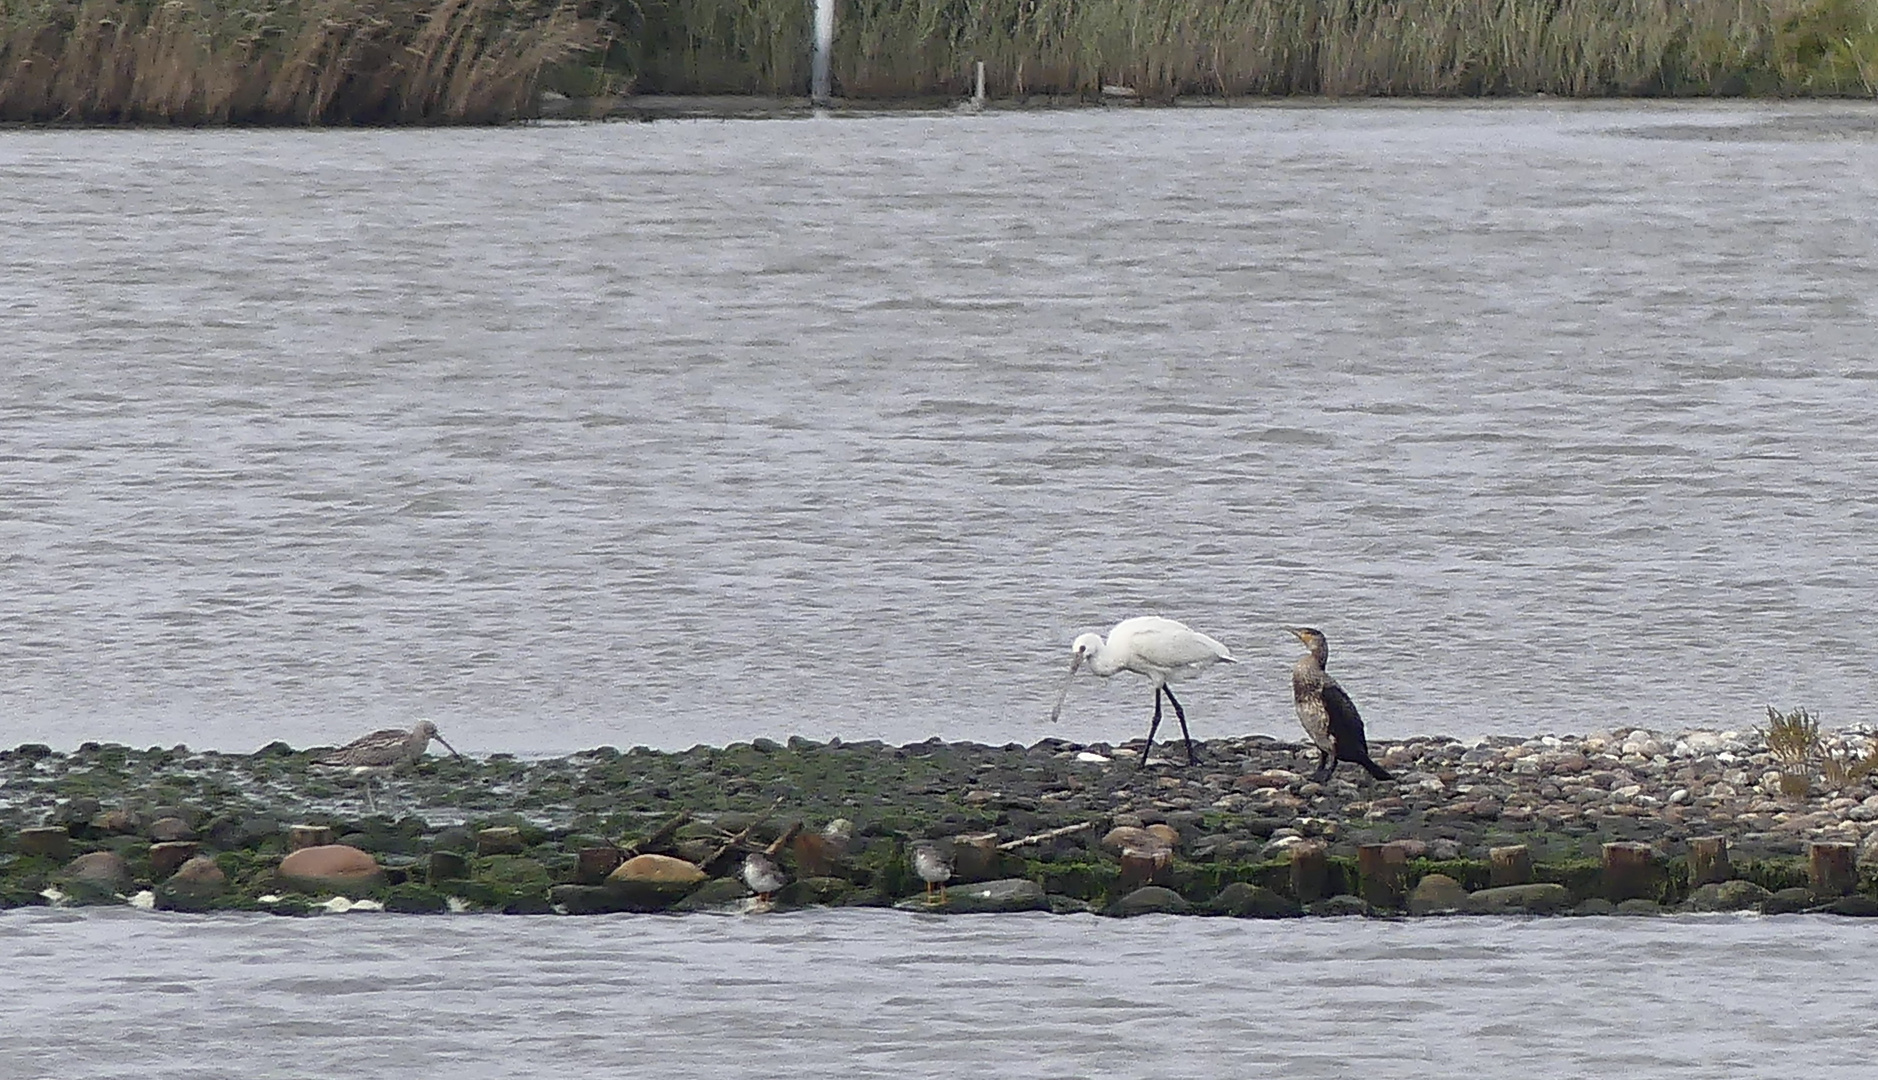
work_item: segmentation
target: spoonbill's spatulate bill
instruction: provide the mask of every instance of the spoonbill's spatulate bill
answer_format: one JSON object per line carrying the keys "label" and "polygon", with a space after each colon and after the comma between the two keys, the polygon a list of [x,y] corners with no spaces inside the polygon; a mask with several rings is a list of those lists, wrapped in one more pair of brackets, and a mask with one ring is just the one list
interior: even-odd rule
{"label": "spoonbill's spatulate bill", "polygon": [[1057,721],[1075,673],[1085,664],[1097,676],[1108,677],[1125,670],[1145,675],[1154,687],[1154,713],[1140,761],[1145,764],[1162,716],[1161,696],[1172,704],[1182,729],[1190,765],[1198,760],[1183,711],[1167,683],[1194,675],[1216,663],[1237,663],[1222,643],[1177,621],[1155,616],[1142,616],[1121,621],[1104,637],[1087,632],[1074,641],[1071,668],[1049,717]]}

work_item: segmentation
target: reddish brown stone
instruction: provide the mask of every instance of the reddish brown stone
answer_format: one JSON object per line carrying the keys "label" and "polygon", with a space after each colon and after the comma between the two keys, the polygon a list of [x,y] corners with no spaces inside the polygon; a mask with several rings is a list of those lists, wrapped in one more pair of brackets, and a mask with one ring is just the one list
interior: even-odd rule
{"label": "reddish brown stone", "polygon": [[350,896],[376,889],[384,883],[385,874],[370,854],[348,845],[329,844],[303,848],[287,855],[278,867],[277,876],[284,887],[305,892],[330,892]]}

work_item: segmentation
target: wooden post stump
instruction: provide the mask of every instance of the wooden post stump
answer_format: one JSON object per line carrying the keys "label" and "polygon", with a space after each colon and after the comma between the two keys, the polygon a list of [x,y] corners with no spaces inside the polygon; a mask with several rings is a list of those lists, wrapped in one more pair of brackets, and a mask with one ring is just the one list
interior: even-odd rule
{"label": "wooden post stump", "polygon": [[152,878],[158,880],[168,878],[178,870],[181,866],[199,853],[199,845],[193,841],[168,841],[153,844],[149,851],[149,856]]}
{"label": "wooden post stump", "polygon": [[427,867],[427,881],[433,885],[447,881],[458,881],[467,880],[470,875],[468,859],[466,855],[452,851],[435,851],[429,855]]}
{"label": "wooden post stump", "polygon": [[1326,848],[1322,843],[1308,842],[1295,845],[1290,849],[1292,890],[1299,903],[1309,904],[1325,898],[1329,895],[1329,871]]}
{"label": "wooden post stump", "polygon": [[64,825],[24,828],[17,833],[16,841],[19,853],[23,855],[37,856],[63,863],[72,859],[72,850],[69,832]]}
{"label": "wooden post stump", "polygon": [[1855,891],[1857,881],[1855,859],[1857,849],[1854,844],[1838,842],[1816,842],[1809,845],[1809,888],[1816,897],[1827,898],[1846,896]]}
{"label": "wooden post stump", "polygon": [[1374,907],[1396,909],[1404,906],[1406,867],[1406,853],[1400,846],[1393,844],[1366,844],[1358,847],[1358,872],[1362,897]]}
{"label": "wooden post stump", "polygon": [[331,845],[334,841],[334,831],[330,826],[301,824],[290,827],[288,841],[289,850],[294,851],[309,847]]}
{"label": "wooden post stump", "polygon": [[576,884],[589,885],[601,885],[618,865],[623,861],[619,850],[612,846],[581,847],[578,854],[574,876]]}
{"label": "wooden post stump", "polygon": [[1125,848],[1121,855],[1120,887],[1131,889],[1151,884],[1165,885],[1170,875],[1172,852],[1164,848]]}
{"label": "wooden post stump", "polygon": [[1690,838],[1688,858],[1689,880],[1691,888],[1731,880],[1734,874],[1725,838],[1720,836]]}
{"label": "wooden post stump", "polygon": [[1613,902],[1639,898],[1657,899],[1664,874],[1651,845],[1635,842],[1613,842],[1602,845],[1604,896]]}
{"label": "wooden post stump", "polygon": [[1511,845],[1490,848],[1489,884],[1493,887],[1527,884],[1532,881],[1532,869],[1529,846],[1524,845]]}
{"label": "wooden post stump", "polygon": [[994,833],[965,834],[952,837],[954,860],[952,883],[957,884],[990,880],[999,876],[1000,853],[998,849],[998,834]]}

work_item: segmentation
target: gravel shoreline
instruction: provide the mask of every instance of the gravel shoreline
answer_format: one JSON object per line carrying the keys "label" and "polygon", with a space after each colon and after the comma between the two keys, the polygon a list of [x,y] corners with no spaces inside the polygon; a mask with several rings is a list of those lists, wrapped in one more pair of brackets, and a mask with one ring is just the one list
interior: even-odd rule
{"label": "gravel shoreline", "polygon": [[[1525,845],[1535,865],[1584,868],[1611,842],[1638,842],[1667,867],[1686,857],[1692,838],[1721,837],[1741,866],[1767,861],[1766,885],[1792,884],[1801,872],[1792,861],[1820,843],[1852,845],[1865,888],[1878,853],[1878,793],[1867,776],[1831,786],[1820,762],[1864,756],[1872,740],[1859,733],[1826,733],[1818,762],[1783,764],[1759,730],[1661,732],[1629,728],[1577,736],[1419,738],[1371,745],[1396,781],[1373,781],[1348,764],[1324,785],[1309,781],[1313,750],[1264,736],[1206,741],[1198,765],[1186,766],[1181,752],[1140,765],[1138,746],[1044,740],[1031,746],[928,742],[896,747],[874,742],[759,741],[674,752],[604,748],[543,760],[429,758],[395,779],[390,814],[364,815],[360,782],[310,767],[320,751],[272,744],[251,755],[88,744],[66,754],[30,745],[0,752],[0,903],[26,903],[70,874],[64,859],[108,850],[125,860],[130,897],[161,885],[150,861],[155,844],[195,844],[192,854],[223,864],[227,896],[252,907],[287,849],[292,825],[314,825],[374,856],[396,878],[380,888],[425,885],[427,860],[440,852],[464,852],[472,879],[486,856],[529,861],[518,888],[487,893],[508,909],[515,896],[539,892],[553,910],[549,889],[603,886],[578,879],[580,853],[612,847],[631,857],[660,825],[683,817],[684,829],[660,841],[671,855],[703,863],[734,832],[756,823],[742,846],[773,842],[790,823],[812,835],[836,818],[854,823],[857,852],[837,871],[814,874],[786,863],[794,879],[830,878],[809,901],[892,903],[921,890],[904,868],[908,840],[968,838],[984,847],[1080,825],[1083,829],[988,859],[960,877],[1030,878],[1098,910],[1121,900],[1120,885],[1173,881],[1185,904],[1208,903],[1224,884],[1260,882],[1280,893],[1294,846],[1319,844],[1355,885],[1353,860],[1365,845],[1394,844],[1409,862],[1404,888],[1434,873],[1480,885],[1493,847]],[[1159,826],[1173,866],[1131,879],[1115,831]],[[54,860],[22,851],[28,832],[59,828],[71,839]],[[482,832],[514,830],[516,851],[480,851]],[[1670,873],[1658,899],[1681,900],[1691,887]],[[735,880],[723,856],[707,876]],[[1802,772],[1814,790],[1801,797],[1792,792]]]}

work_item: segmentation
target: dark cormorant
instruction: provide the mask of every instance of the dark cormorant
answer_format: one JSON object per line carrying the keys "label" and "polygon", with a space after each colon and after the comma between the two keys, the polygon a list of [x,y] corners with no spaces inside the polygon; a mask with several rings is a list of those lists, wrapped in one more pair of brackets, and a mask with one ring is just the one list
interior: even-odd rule
{"label": "dark cormorant", "polygon": [[1320,783],[1329,780],[1338,762],[1347,761],[1359,764],[1378,780],[1394,780],[1393,776],[1371,759],[1361,718],[1352,700],[1325,668],[1328,658],[1327,640],[1321,630],[1305,627],[1285,627],[1303,642],[1309,652],[1293,666],[1292,683],[1299,722],[1320,753],[1319,766],[1311,779]]}

